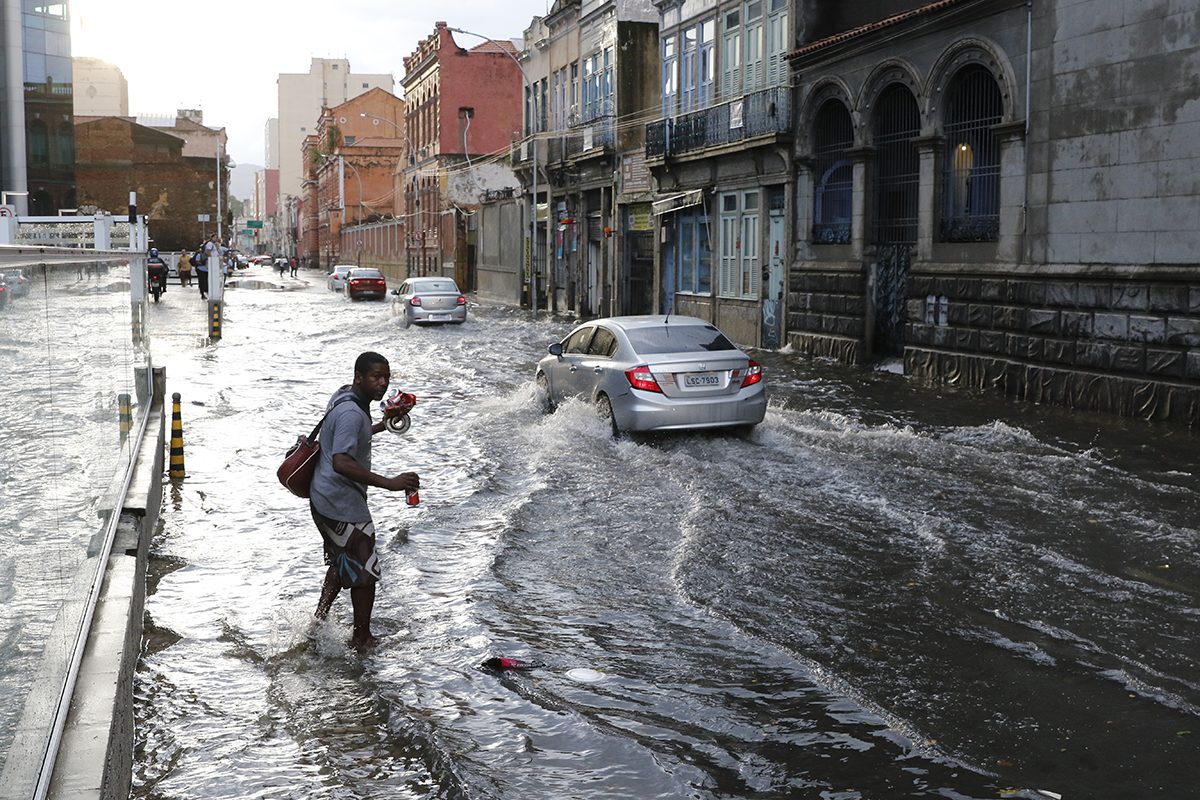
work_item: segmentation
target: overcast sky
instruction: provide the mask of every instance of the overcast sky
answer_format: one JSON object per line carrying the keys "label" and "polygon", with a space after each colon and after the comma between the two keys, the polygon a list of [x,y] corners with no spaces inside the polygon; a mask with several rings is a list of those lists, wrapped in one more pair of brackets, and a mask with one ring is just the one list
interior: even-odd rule
{"label": "overcast sky", "polygon": [[[519,38],[533,16],[544,14],[551,0],[322,0],[223,0],[146,2],[142,0],[71,0],[73,55],[100,58],[120,67],[129,85],[130,114],[171,114],[180,108],[202,108],[205,124],[228,129],[230,154],[238,164],[264,163],[263,133],[266,119],[277,114],[276,76],[280,73],[308,73],[312,57],[345,57],[356,73],[392,73],[398,82],[403,74],[403,59],[432,31],[436,20],[497,39]],[[481,43],[480,39],[457,35],[459,43],[468,47]]]}

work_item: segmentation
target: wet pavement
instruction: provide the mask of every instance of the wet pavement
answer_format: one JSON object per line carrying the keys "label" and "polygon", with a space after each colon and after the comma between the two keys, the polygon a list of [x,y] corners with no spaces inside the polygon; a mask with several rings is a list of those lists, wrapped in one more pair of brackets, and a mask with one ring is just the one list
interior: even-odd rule
{"label": "wet pavement", "polygon": [[[543,416],[531,388],[532,365],[570,325],[501,306],[475,304],[465,326],[404,329],[383,303],[352,303],[324,288],[324,276],[303,270],[299,280],[252,268],[227,291],[222,342],[203,343],[204,310],[197,294],[173,287],[149,313],[156,363],[168,366],[168,392],[182,393],[188,479],[168,491],[163,525],[153,544],[146,653],[139,672],[135,798],[1035,798],[1037,788],[1072,798],[1188,797],[1200,778],[1199,516],[1196,434],[923,388],[897,376],[762,352],[772,404],[765,422],[748,438],[708,434],[612,439],[589,407],[573,402]],[[394,384],[419,397],[409,433],[375,437],[376,470],[420,472],[422,505],[410,510],[401,496],[371,490],[384,573],[375,612],[380,646],[364,655],[348,648],[349,597],[340,599],[328,624],[314,626],[311,618],[324,568],[307,505],[279,488],[273,473],[285,447],[314,424],[330,393],[349,379],[356,354],[371,348],[391,358]],[[495,654],[538,661],[535,670],[496,674],[477,666]]]}

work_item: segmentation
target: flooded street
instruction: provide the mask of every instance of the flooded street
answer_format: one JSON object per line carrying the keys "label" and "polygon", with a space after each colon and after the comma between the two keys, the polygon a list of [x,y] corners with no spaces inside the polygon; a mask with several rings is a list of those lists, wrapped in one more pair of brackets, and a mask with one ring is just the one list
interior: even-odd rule
{"label": "flooded street", "polygon": [[[146,653],[138,673],[135,798],[977,798],[1016,797],[1189,798],[1200,780],[1200,501],[1196,434],[923,388],[887,372],[858,372],[777,353],[760,353],[772,404],[765,421],[749,438],[707,434],[613,439],[589,406],[571,402],[544,416],[533,396],[532,366],[571,326],[501,306],[475,305],[465,326],[404,329],[385,303],[352,303],[324,288],[324,276],[304,271],[298,281],[255,269],[227,293],[222,342],[203,344],[204,312],[198,293],[175,286],[149,312],[155,363],[167,367],[167,391],[181,393],[188,479],[166,491],[163,525],[152,544]],[[394,384],[419,397],[408,434],[375,436],[373,460],[377,472],[419,471],[422,503],[414,510],[381,489],[370,492],[384,574],[374,613],[381,645],[363,656],[348,647],[350,598],[343,594],[326,625],[311,623],[325,566],[307,504],[282,490],[273,474],[286,447],[313,425],[364,349],[390,358]],[[494,654],[537,661],[540,668],[497,675],[478,666]]]}

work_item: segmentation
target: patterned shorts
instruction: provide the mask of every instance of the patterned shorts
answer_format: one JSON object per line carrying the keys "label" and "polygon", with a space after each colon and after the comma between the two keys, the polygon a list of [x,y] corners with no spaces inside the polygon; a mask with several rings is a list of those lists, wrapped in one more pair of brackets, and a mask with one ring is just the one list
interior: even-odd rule
{"label": "patterned shorts", "polygon": [[366,587],[377,582],[381,579],[381,570],[375,549],[375,532],[373,522],[347,522],[330,519],[310,507],[313,519],[322,536],[324,544],[324,560],[327,565],[336,567],[342,588]]}

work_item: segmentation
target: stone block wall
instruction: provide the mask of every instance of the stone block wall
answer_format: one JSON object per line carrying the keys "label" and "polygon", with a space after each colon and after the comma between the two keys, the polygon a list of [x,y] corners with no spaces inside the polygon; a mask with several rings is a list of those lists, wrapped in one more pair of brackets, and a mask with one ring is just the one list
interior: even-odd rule
{"label": "stone block wall", "polygon": [[793,270],[791,277],[787,319],[788,339],[794,350],[803,354],[834,358],[850,363],[859,363],[866,355],[864,346],[868,323],[868,305],[865,293],[865,279],[861,269],[806,269]]}
{"label": "stone block wall", "polygon": [[1200,425],[1200,276],[1180,272],[1146,276],[1133,271],[1126,275],[1037,276],[1023,275],[913,275],[909,280],[906,372],[937,382],[999,388],[1013,396],[1112,413]]}

